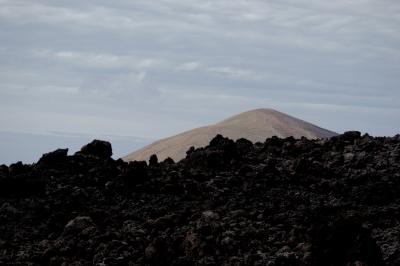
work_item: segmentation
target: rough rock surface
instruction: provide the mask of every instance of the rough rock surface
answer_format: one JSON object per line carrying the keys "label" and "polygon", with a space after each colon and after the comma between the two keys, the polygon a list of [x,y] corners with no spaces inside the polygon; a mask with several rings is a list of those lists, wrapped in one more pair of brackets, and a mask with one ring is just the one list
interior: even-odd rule
{"label": "rough rock surface", "polygon": [[84,146],[77,154],[88,155],[105,159],[110,158],[112,155],[112,148],[110,143],[105,141],[99,140],[93,140],[92,142]]}
{"label": "rough rock surface", "polygon": [[0,167],[0,265],[241,265],[400,265],[400,138],[375,138],[352,131],[326,140],[315,140],[273,137],[262,143],[252,143],[244,139],[233,141],[217,135],[206,148],[191,149],[186,158],[178,163],[168,160],[158,162],[154,156],[151,165],[141,162],[128,162],[110,159],[111,145],[98,141],[75,155],[67,156],[65,149],[44,155],[37,164],[27,165],[20,163]]}

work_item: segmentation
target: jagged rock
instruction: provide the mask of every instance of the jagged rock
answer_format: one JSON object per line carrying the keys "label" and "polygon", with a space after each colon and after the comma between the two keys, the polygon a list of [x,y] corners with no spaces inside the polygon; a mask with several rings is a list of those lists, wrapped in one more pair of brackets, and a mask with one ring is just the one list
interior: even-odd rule
{"label": "jagged rock", "polygon": [[348,219],[335,221],[334,220],[331,226],[323,225],[316,234],[316,239],[313,245],[314,250],[313,253],[315,265],[384,265],[381,251],[377,245],[375,240],[371,237],[371,233],[356,222]]}
{"label": "jagged rock", "polygon": [[221,217],[218,214],[210,210],[209,210],[202,212],[202,220],[203,218],[204,222],[209,223],[213,221],[217,220]]}
{"label": "jagged rock", "polygon": [[43,154],[39,161],[38,160],[38,164],[55,164],[61,162],[65,162],[66,159],[68,154],[68,149],[58,149],[54,151],[49,153]]}
{"label": "jagged rock", "polygon": [[18,163],[12,164],[8,167],[2,167],[3,177],[1,172],[0,175],[0,197],[22,197],[31,196],[37,194],[43,193],[45,188],[45,184],[43,179],[35,173],[34,173],[32,165],[26,165],[21,162],[16,162]]}
{"label": "jagged rock", "polygon": [[400,264],[400,223],[400,138],[375,137],[351,133],[324,140],[270,138],[263,143],[251,143],[243,139],[234,142],[218,135],[209,146],[191,150],[186,158],[176,163],[171,160],[149,165],[144,161],[127,163],[111,158],[99,149],[67,156],[65,152],[45,154],[38,164],[26,165],[19,163],[9,166],[0,166],[0,265],[224,265],[396,265]]}
{"label": "jagged rock", "polygon": [[162,162],[165,164],[170,165],[175,163],[173,159],[169,157],[167,158]]}
{"label": "jagged rock", "polygon": [[236,146],[234,141],[230,139],[226,138],[219,134],[217,136],[213,138],[210,142],[209,147],[215,150],[222,150],[223,152],[230,153],[231,157],[232,156],[236,154]]}
{"label": "jagged rock", "polygon": [[192,146],[187,150],[186,155],[189,156],[191,156],[189,155],[195,151],[195,147],[193,146]]}
{"label": "jagged rock", "polygon": [[106,141],[98,140],[93,140],[92,142],[82,147],[78,154],[89,155],[103,159],[107,159],[111,157],[112,155],[112,147],[110,143]]}
{"label": "jagged rock", "polygon": [[183,239],[183,243],[184,251],[186,256],[191,256],[195,257],[199,254],[198,253],[200,247],[201,241],[199,237],[196,233],[192,232],[188,232],[186,235],[184,241]]}
{"label": "jagged rock", "polygon": [[8,169],[9,171],[9,175],[12,176],[17,176],[23,174],[24,174],[30,171],[30,166],[26,165],[25,165],[20,161],[16,163],[10,165]]}
{"label": "jagged rock", "polygon": [[90,217],[86,216],[79,216],[69,221],[66,225],[64,229],[64,234],[73,234],[81,232],[85,230],[94,228],[96,227],[93,221]]}
{"label": "jagged rock", "polygon": [[152,265],[166,265],[170,259],[168,256],[168,245],[164,239],[160,237],[155,239],[146,247],[144,254],[145,252],[145,257],[148,262]]}
{"label": "jagged rock", "polygon": [[344,133],[345,134],[339,135],[339,136],[341,140],[346,141],[353,141],[361,138],[361,133],[358,131],[348,131]]}
{"label": "jagged rock", "polygon": [[150,226],[159,230],[161,229],[165,229],[173,227],[178,223],[180,219],[179,215],[173,214],[169,214],[171,215],[166,215],[158,218],[154,220],[149,221],[149,225],[152,225]]}
{"label": "jagged rock", "polygon": [[149,160],[149,164],[150,166],[154,166],[158,165],[158,159],[156,154],[155,154],[151,155],[151,156]]}
{"label": "jagged rock", "polygon": [[129,162],[128,166],[125,168],[123,173],[122,174],[125,182],[129,185],[134,185],[142,183],[147,180],[147,165],[146,161],[132,161],[134,162]]}
{"label": "jagged rock", "polygon": [[245,154],[252,150],[253,148],[253,143],[247,139],[241,138],[236,141],[237,150],[239,154]]}
{"label": "jagged rock", "polygon": [[0,165],[0,178],[4,178],[9,176],[9,168],[5,165]]}

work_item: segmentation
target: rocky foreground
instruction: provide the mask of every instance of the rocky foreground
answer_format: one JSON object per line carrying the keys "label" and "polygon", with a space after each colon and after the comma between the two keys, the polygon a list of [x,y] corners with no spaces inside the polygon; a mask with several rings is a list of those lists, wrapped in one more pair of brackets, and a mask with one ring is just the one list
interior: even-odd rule
{"label": "rocky foreground", "polygon": [[35,165],[17,163],[9,166],[0,166],[0,265],[261,265],[400,265],[400,135],[390,138],[375,138],[355,132],[348,132],[328,140],[286,139],[271,138],[262,143],[253,144],[245,139],[233,141],[217,135],[206,148],[189,150],[186,159],[176,163],[168,159],[159,163],[154,155],[148,165],[144,162],[127,162],[111,159],[111,144],[95,140],[73,156],[67,156],[67,150],[58,150],[44,155]]}

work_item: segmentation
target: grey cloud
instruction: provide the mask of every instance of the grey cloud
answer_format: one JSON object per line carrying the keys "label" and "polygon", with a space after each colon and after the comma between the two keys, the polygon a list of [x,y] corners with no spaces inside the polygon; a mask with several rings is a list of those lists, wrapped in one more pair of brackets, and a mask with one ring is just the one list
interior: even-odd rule
{"label": "grey cloud", "polygon": [[155,0],[120,1],[94,0],[83,1],[19,0],[0,0],[0,117],[0,130],[41,133],[56,130],[89,134],[100,132],[105,134],[161,137],[207,123],[215,122],[229,115],[253,108],[273,107],[337,131],[353,127],[375,134],[393,134],[398,131],[400,100],[399,81],[400,31],[400,2],[364,0],[357,1],[283,0],[262,1],[258,0],[209,0],[201,1]]}
{"label": "grey cloud", "polygon": [[43,50],[41,51],[34,51],[32,55],[42,58],[47,58],[56,60],[70,64],[73,64],[90,68],[107,68],[111,69],[114,68],[137,69],[143,69],[159,67],[167,64],[160,59],[150,58],[140,58],[136,56],[128,55],[122,55],[102,53],[91,53],[75,51],[55,51]]}

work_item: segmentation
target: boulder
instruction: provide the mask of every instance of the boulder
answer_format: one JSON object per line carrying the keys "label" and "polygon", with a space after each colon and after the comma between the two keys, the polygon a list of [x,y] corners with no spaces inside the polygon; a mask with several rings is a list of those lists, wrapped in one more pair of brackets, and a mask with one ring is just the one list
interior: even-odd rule
{"label": "boulder", "polygon": [[343,141],[348,141],[352,142],[353,141],[361,138],[361,133],[358,131],[348,131],[339,136],[339,138]]}
{"label": "boulder", "polygon": [[106,141],[98,140],[93,140],[92,142],[82,147],[80,151],[77,153],[80,154],[87,155],[97,157],[103,159],[109,159],[112,155],[112,147],[110,143]]}
{"label": "boulder", "polygon": [[5,165],[0,165],[0,178],[3,178],[8,177],[9,173],[9,170],[7,166]]}
{"label": "boulder", "polygon": [[154,166],[158,165],[158,158],[156,154],[154,154],[150,156],[149,162],[149,166]]}
{"label": "boulder", "polygon": [[29,172],[30,171],[30,167],[29,165],[25,165],[20,161],[16,163],[10,165],[8,169],[9,169],[9,175],[12,176],[16,176],[24,174]]}
{"label": "boulder", "polygon": [[317,225],[318,230],[315,233],[316,237],[313,244],[313,262],[317,265],[384,265],[381,251],[377,245],[376,241],[371,236],[369,230],[363,227],[353,218],[338,218],[329,225]]}
{"label": "boulder", "polygon": [[77,216],[77,217],[69,221],[66,225],[64,229],[64,234],[74,234],[79,233],[85,230],[94,228],[96,227],[91,217],[87,216]]}
{"label": "boulder", "polygon": [[43,154],[39,161],[38,160],[38,164],[52,164],[56,163],[65,162],[66,159],[68,154],[68,149],[57,149],[55,151]]}
{"label": "boulder", "polygon": [[164,164],[169,165],[174,164],[175,163],[173,159],[169,157],[167,158],[163,161]]}
{"label": "boulder", "polygon": [[134,162],[129,162],[128,166],[127,166],[122,174],[124,180],[127,185],[136,185],[142,183],[147,180],[147,171],[148,169],[146,161],[132,161]]}
{"label": "boulder", "polygon": [[209,146],[215,149],[229,151],[233,151],[236,147],[235,142],[232,140],[228,138],[223,137],[223,136],[219,134],[211,140]]}
{"label": "boulder", "polygon": [[236,143],[237,149],[239,154],[245,154],[253,149],[253,143],[250,141],[244,138],[241,138],[236,141]]}

